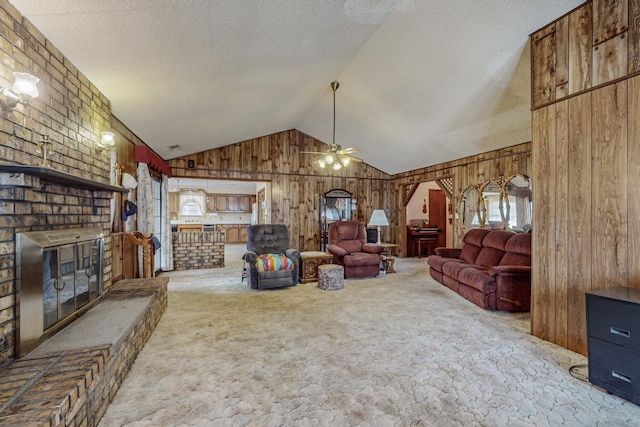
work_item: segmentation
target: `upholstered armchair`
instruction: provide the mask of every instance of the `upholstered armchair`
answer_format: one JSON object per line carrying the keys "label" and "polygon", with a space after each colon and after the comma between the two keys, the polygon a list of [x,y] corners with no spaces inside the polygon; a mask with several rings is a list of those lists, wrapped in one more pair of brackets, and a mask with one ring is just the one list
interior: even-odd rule
{"label": "upholstered armchair", "polygon": [[296,285],[299,279],[300,251],[290,248],[289,227],[283,224],[260,224],[247,226],[247,252],[243,255],[248,281],[252,289],[265,289],[287,287]]}
{"label": "upholstered armchair", "polygon": [[363,223],[355,221],[339,221],[330,224],[328,230],[328,252],[334,255],[334,263],[344,266],[345,278],[368,277],[378,276],[380,269],[381,254],[384,249],[382,246],[372,243],[367,243],[366,229]]}

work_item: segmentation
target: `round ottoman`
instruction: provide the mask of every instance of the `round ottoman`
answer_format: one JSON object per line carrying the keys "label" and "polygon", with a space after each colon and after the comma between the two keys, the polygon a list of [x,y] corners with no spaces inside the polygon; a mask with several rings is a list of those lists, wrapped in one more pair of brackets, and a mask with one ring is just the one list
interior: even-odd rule
{"label": "round ottoman", "polygon": [[318,267],[318,288],[325,290],[338,290],[344,288],[344,269],[342,266],[334,264],[325,264]]}

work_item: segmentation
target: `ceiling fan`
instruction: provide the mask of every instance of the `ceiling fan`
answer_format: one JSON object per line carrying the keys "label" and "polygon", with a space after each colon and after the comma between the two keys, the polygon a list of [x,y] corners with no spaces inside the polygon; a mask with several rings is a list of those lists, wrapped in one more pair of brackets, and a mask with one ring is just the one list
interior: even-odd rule
{"label": "ceiling fan", "polygon": [[357,162],[361,162],[364,160],[351,156],[351,154],[360,151],[356,148],[351,147],[344,149],[342,149],[341,145],[335,143],[335,115],[336,111],[335,104],[335,95],[336,91],[339,87],[339,82],[334,80],[331,84],[333,91],[333,136],[332,143],[328,145],[328,152],[310,152],[304,151],[301,153],[322,155],[324,157],[314,162],[316,163],[322,168],[329,166],[335,170],[339,170],[343,167],[345,167],[352,161]]}

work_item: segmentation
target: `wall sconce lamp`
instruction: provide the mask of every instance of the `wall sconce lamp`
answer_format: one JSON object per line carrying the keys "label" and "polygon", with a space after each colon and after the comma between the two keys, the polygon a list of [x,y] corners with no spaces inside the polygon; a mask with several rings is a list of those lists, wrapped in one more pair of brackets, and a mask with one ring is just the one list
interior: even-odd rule
{"label": "wall sconce lamp", "polygon": [[101,153],[103,150],[112,148],[115,144],[115,136],[113,132],[105,131],[101,133],[101,140],[95,144],[95,148],[96,152]]}
{"label": "wall sconce lamp", "polygon": [[37,88],[38,78],[27,73],[18,72],[14,72],[14,82],[12,88],[0,88],[0,102],[5,109],[12,110],[20,103],[24,105],[28,105],[31,99],[37,97],[39,93]]}
{"label": "wall sconce lamp", "polygon": [[375,209],[372,214],[369,221],[368,226],[373,226],[377,227],[377,244],[381,244],[380,231],[380,226],[389,226],[389,222],[385,213],[383,209]]}

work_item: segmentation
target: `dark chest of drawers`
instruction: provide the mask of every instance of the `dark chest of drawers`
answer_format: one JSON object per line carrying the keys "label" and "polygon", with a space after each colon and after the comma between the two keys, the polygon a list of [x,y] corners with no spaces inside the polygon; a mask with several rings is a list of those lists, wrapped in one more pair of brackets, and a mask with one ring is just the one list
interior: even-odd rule
{"label": "dark chest of drawers", "polygon": [[589,381],[593,384],[635,403],[640,405],[640,289],[626,288],[613,288],[586,293],[587,336],[589,377]]}

